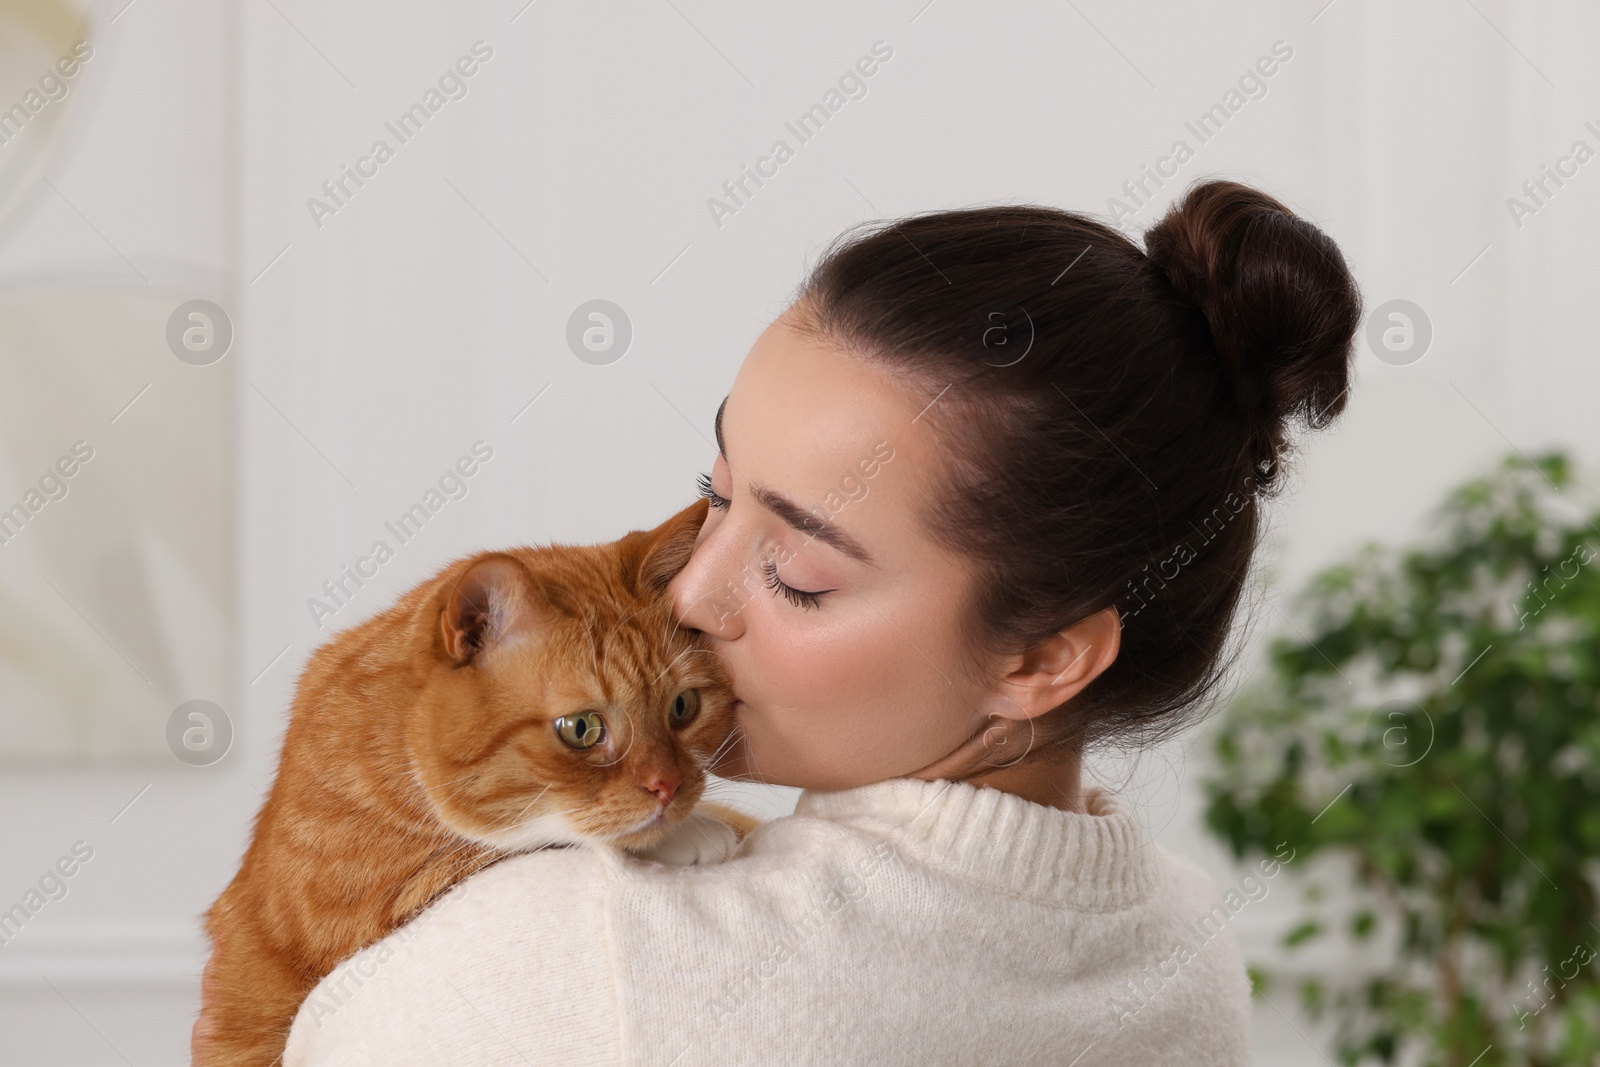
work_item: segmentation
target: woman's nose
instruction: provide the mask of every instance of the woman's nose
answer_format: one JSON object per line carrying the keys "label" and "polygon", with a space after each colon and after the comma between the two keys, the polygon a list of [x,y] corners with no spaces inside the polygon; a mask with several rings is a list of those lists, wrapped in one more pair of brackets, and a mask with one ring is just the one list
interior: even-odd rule
{"label": "woman's nose", "polygon": [[683,626],[699,630],[713,637],[731,641],[742,633],[741,592],[727,576],[726,537],[718,537],[719,529],[704,531],[686,564],[668,584],[667,589],[675,613]]}

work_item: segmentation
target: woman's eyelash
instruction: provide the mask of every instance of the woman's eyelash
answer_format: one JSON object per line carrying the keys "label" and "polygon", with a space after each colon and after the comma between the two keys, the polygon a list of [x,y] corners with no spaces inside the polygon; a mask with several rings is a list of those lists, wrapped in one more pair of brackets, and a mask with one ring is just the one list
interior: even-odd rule
{"label": "woman's eyelash", "polygon": [[762,561],[762,568],[765,574],[768,587],[776,594],[781,593],[797,606],[808,610],[819,605],[822,597],[827,591],[813,592],[798,590],[781,581],[778,575],[776,562],[769,558]]}
{"label": "woman's eyelash", "polygon": [[[767,585],[775,595],[781,593],[794,605],[807,610],[819,606],[822,597],[828,590],[814,592],[795,589],[779,579],[776,562],[767,557],[761,564]],[[707,499],[711,507],[725,510],[732,502],[718,493],[712,487],[710,473],[702,472],[697,479],[698,492]]]}
{"label": "woman's eyelash", "polygon": [[710,474],[703,472],[697,477],[698,492],[707,499],[712,507],[726,509],[731,503],[729,499],[721,496],[712,487]]}

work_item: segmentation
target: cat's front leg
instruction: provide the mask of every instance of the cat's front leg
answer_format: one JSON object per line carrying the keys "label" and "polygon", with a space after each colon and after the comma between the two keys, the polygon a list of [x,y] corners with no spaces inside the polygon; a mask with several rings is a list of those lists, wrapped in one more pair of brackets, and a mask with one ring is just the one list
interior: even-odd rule
{"label": "cat's front leg", "polygon": [[667,831],[665,835],[652,845],[638,849],[628,849],[630,853],[641,858],[669,865],[683,866],[719,863],[732,857],[738,849],[740,835],[734,828],[717,816],[697,808]]}
{"label": "cat's front leg", "polygon": [[739,809],[727,805],[709,801],[704,801],[693,810],[698,813],[713,816],[733,829],[741,841],[750,832],[761,825],[761,820]]}
{"label": "cat's front leg", "polygon": [[418,870],[399,889],[399,893],[389,908],[389,921],[387,925],[356,945],[356,950],[372,943],[410,921],[456,885],[483,869],[504,858],[508,853],[462,843],[454,845]]}

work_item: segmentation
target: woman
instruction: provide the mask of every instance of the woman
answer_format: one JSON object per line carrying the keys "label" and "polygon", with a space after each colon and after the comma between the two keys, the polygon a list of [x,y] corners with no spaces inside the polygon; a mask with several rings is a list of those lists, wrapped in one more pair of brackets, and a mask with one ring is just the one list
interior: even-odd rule
{"label": "woman", "polygon": [[747,356],[717,418],[717,460],[701,486],[711,505],[692,556],[669,589],[684,624],[702,630],[729,667],[740,702],[735,742],[717,773],[806,788],[793,815],[758,827],[725,862],[670,868],[599,850],[567,849],[515,857],[473,878],[464,897],[393,936],[370,982],[297,1017],[285,1064],[509,1063],[1236,1064],[1248,1062],[1249,984],[1206,875],[1152,845],[1123,804],[1081,783],[1081,757],[1092,743],[1148,741],[1178,729],[1212,691],[1258,533],[1260,493],[1276,487],[1290,421],[1322,427],[1343,409],[1359,293],[1333,241],[1268,196],[1234,183],[1198,185],[1147,234],[1148,253],[1099,222],[1050,209],[1016,206],[936,213],[877,227],[835,246]]}

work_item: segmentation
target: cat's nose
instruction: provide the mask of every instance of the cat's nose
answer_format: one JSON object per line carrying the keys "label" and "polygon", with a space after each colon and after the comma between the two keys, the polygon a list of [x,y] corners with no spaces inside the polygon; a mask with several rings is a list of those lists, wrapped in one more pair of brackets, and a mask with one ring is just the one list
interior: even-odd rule
{"label": "cat's nose", "polygon": [[660,803],[667,804],[671,802],[681,782],[681,773],[674,768],[662,768],[648,775],[641,783],[642,788],[656,797]]}

